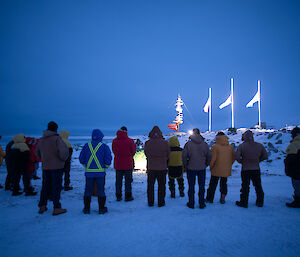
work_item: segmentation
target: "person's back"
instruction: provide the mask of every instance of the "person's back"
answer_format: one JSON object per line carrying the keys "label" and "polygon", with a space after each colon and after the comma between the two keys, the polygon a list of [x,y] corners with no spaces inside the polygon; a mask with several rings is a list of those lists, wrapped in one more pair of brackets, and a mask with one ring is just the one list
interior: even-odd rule
{"label": "person's back", "polygon": [[254,141],[253,134],[250,130],[248,130],[242,135],[242,139],[244,142],[240,145],[239,146],[236,153],[236,160],[240,163],[242,164],[242,170],[260,170],[259,163],[262,161],[267,159],[268,157],[266,150],[263,145],[259,143]]}
{"label": "person's back", "polygon": [[185,144],[183,152],[183,166],[189,170],[203,170],[209,165],[211,158],[211,154],[209,150],[209,148],[206,142],[205,143],[203,137],[199,134],[194,134],[190,136],[190,140]]}
{"label": "person's back", "polygon": [[160,130],[156,125],[149,134],[149,140],[145,142],[144,151],[147,158],[147,169],[150,170],[167,170],[167,161],[170,153],[170,149],[167,141],[164,139]]}
{"label": "person's back", "polygon": [[253,185],[254,185],[257,197],[256,204],[258,207],[262,207],[264,202],[264,194],[261,183],[261,175],[259,163],[264,160],[266,160],[268,156],[266,150],[263,145],[254,141],[253,135],[252,131],[248,130],[242,134],[242,141],[244,141],[238,148],[236,154],[236,160],[242,164],[242,170],[241,174],[242,184],[240,199],[240,201],[236,201],[236,206],[247,208],[248,206],[249,190],[250,180],[252,180]]}

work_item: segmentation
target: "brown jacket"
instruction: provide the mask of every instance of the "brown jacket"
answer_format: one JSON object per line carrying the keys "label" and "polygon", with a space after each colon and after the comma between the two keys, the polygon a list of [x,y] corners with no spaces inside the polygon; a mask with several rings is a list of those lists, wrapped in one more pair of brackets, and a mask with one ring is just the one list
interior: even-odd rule
{"label": "brown jacket", "polygon": [[5,153],[0,145],[0,166],[1,166],[3,162],[3,158],[5,157]]}
{"label": "brown jacket", "polygon": [[189,170],[204,170],[209,164],[211,160],[211,153],[207,144],[204,140],[202,136],[198,134],[195,134],[190,136],[190,140],[185,144],[184,149],[182,154],[183,162],[183,166]]}
{"label": "brown jacket", "polygon": [[242,164],[242,169],[243,171],[252,170],[260,170],[260,168],[259,163],[262,161],[267,159],[268,157],[266,150],[263,145],[254,141],[253,134],[250,130],[247,130],[242,136],[242,141],[244,141],[238,148],[236,152],[236,159],[238,162]]}
{"label": "brown jacket", "polygon": [[210,168],[211,174],[212,176],[221,177],[226,177],[231,176],[231,171],[232,165],[235,161],[235,154],[234,149],[230,144],[229,146],[228,137],[224,135],[216,137],[216,144],[212,146],[211,150],[212,152],[212,159],[210,163]]}
{"label": "brown jacket", "polygon": [[36,149],[36,156],[42,160],[42,168],[45,170],[52,170],[63,169],[65,164],[65,162],[69,156],[69,150],[68,148],[61,138],[57,133],[52,131],[47,130],[43,132],[43,137],[40,139]]}
{"label": "brown jacket", "polygon": [[147,158],[147,170],[167,170],[167,163],[170,153],[170,148],[167,141],[163,138],[162,133],[158,127],[154,126],[152,130],[149,134],[149,140],[145,142],[144,151],[145,154]]}

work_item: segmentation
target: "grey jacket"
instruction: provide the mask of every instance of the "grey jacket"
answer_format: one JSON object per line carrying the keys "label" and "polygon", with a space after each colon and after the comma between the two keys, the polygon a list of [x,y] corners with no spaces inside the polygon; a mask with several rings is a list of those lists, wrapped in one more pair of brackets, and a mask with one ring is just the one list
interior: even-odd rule
{"label": "grey jacket", "polygon": [[246,131],[242,136],[242,140],[244,141],[238,148],[236,152],[236,160],[240,163],[242,164],[242,169],[243,171],[250,170],[260,170],[260,168],[259,163],[262,161],[267,159],[268,157],[266,150],[263,145],[259,143],[254,141],[253,134],[251,131]]}
{"label": "grey jacket", "polygon": [[208,147],[207,143],[205,143],[203,138],[201,135],[195,134],[196,135],[191,135],[189,141],[185,144],[182,155],[184,169],[185,168],[189,170],[203,170],[210,164],[211,158],[211,152]]}
{"label": "grey jacket", "polygon": [[36,156],[42,160],[42,169],[47,170],[52,170],[63,169],[65,164],[65,161],[68,159],[69,155],[69,150],[68,148],[61,138],[57,133],[52,131],[47,130],[43,132],[43,137],[40,139],[36,149]]}

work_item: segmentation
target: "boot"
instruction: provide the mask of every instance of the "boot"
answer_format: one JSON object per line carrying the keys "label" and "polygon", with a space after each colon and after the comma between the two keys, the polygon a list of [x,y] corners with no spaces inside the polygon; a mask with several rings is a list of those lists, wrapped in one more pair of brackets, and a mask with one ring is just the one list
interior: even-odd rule
{"label": "boot", "polygon": [[300,208],[300,197],[298,197],[294,196],[294,201],[290,203],[286,203],[286,206],[292,208]]}
{"label": "boot", "polygon": [[122,199],[122,194],[116,194],[116,199],[117,201],[121,201]]}
{"label": "boot", "polygon": [[214,196],[211,192],[209,188],[207,191],[206,202],[211,203],[213,203]]}
{"label": "boot", "polygon": [[99,214],[105,214],[108,210],[106,206],[105,208],[106,196],[102,197],[98,197],[99,210]]}
{"label": "boot", "polygon": [[22,192],[18,191],[13,191],[12,196],[17,196],[22,194]]}
{"label": "boot", "polygon": [[3,187],[0,183],[0,189],[4,188]]}
{"label": "boot", "polygon": [[184,197],[185,195],[184,191],[180,191],[180,197]]}
{"label": "boot", "polygon": [[40,206],[40,208],[38,212],[40,214],[42,214],[49,209],[46,208],[48,207],[44,205],[45,206]]}
{"label": "boot", "polygon": [[207,206],[206,205],[205,203],[201,203],[200,205],[199,203],[199,208],[202,209],[203,209]]}
{"label": "boot", "polygon": [[35,192],[33,187],[29,187],[29,189],[25,191],[25,196],[33,196],[37,194],[37,192]]}
{"label": "boot", "polygon": [[194,209],[194,205],[189,202],[185,205],[189,208]]}
{"label": "boot", "polygon": [[84,196],[84,206],[83,213],[86,214],[90,214],[90,210],[91,196]]}
{"label": "boot", "polygon": [[67,212],[67,209],[59,208],[54,208],[53,212],[53,216],[59,215]]}
{"label": "boot", "polygon": [[256,206],[259,207],[263,207],[264,201],[264,194],[260,195],[257,195]]}
{"label": "boot", "polygon": [[129,193],[125,193],[125,200],[126,202],[134,200],[133,196],[132,198],[132,193],[131,192]]}
{"label": "boot", "polygon": [[248,208],[248,204],[246,202],[240,201],[236,201],[236,205],[240,207],[247,208]]}
{"label": "boot", "polygon": [[225,204],[225,199],[226,195],[225,194],[221,194],[220,201],[221,204]]}

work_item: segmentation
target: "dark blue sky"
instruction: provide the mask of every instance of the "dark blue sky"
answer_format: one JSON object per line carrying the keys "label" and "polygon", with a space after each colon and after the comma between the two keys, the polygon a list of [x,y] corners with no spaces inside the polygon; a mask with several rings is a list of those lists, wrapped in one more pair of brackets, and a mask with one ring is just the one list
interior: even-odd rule
{"label": "dark blue sky", "polygon": [[202,130],[207,130],[207,115],[202,111],[208,96],[208,88],[212,86],[213,102],[213,130],[230,127],[230,107],[218,111],[218,105],[225,101],[229,95],[231,76],[235,81],[236,127],[249,127],[257,123],[257,104],[252,108],[246,110],[245,106],[257,91],[257,80],[261,79],[262,93],[262,120],[277,127],[299,124],[300,66],[300,1],[173,1],[87,1],[22,1],[0,0],[0,30],[1,34],[0,61],[0,83],[1,87],[0,106],[1,125],[0,130],[2,134],[43,129],[49,120],[56,120],[61,127],[72,131],[97,127],[104,130],[117,128],[126,124],[130,130],[141,129],[149,130],[155,123],[168,132],[167,124],[175,118],[176,113],[173,107],[178,93],[180,93],[190,112],[184,111],[184,122],[182,129],[198,127]]}

